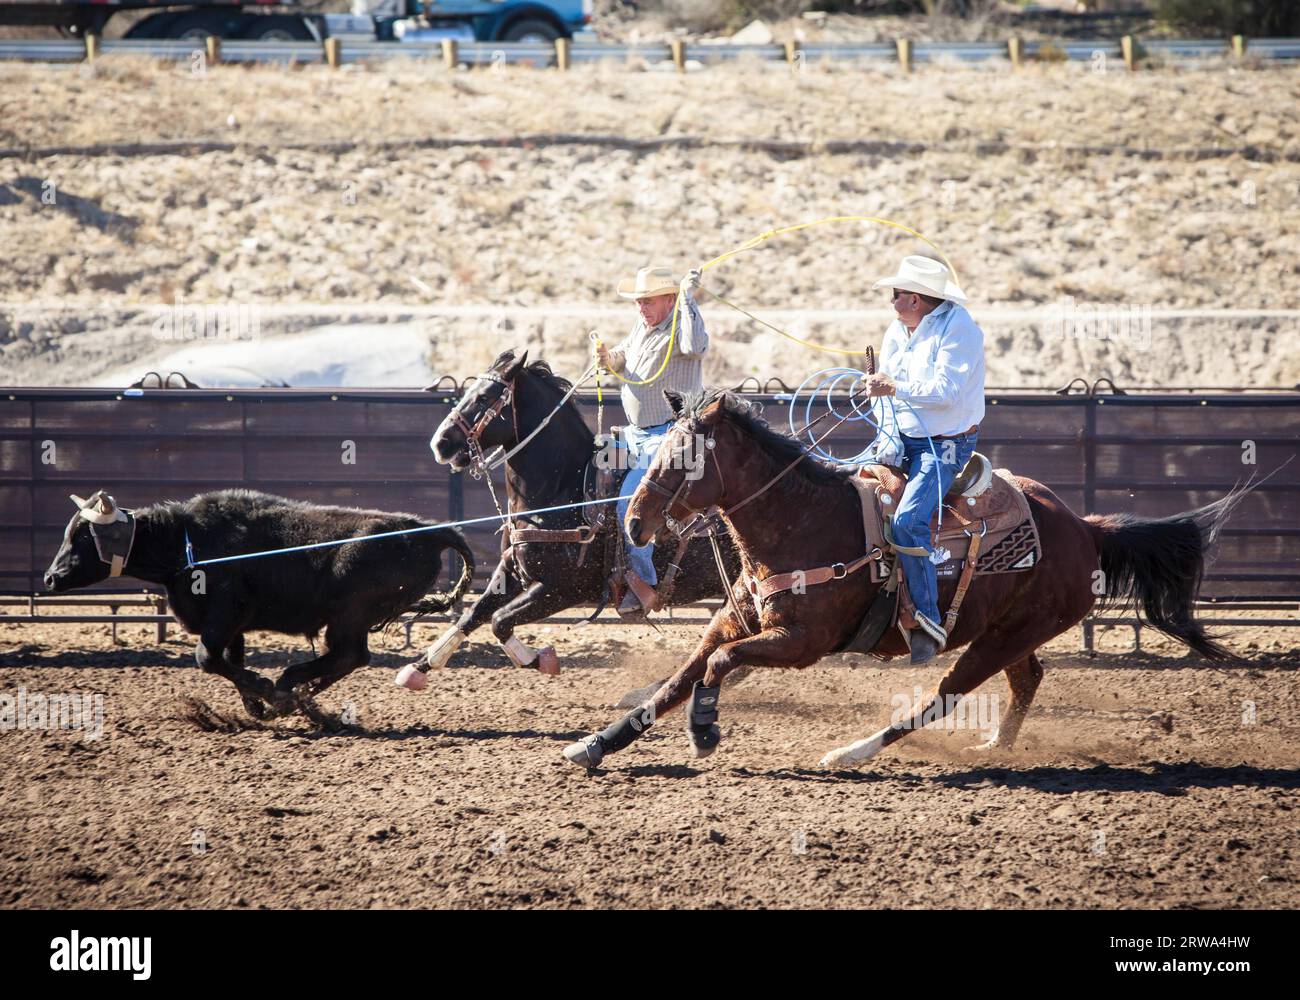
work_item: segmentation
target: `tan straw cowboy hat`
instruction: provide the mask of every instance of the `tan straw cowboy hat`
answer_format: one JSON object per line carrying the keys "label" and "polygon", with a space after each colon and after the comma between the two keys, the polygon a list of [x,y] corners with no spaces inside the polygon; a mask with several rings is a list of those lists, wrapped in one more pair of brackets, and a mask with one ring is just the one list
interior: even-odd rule
{"label": "tan straw cowboy hat", "polygon": [[638,269],[635,279],[620,281],[617,290],[619,295],[625,298],[637,300],[665,294],[678,294],[679,285],[670,268],[665,266],[650,266]]}
{"label": "tan straw cowboy hat", "polygon": [[949,269],[944,263],[925,256],[913,255],[904,258],[898,269],[898,273],[874,282],[873,288],[889,287],[944,299],[956,303],[963,303],[967,300],[965,294],[955,282]]}

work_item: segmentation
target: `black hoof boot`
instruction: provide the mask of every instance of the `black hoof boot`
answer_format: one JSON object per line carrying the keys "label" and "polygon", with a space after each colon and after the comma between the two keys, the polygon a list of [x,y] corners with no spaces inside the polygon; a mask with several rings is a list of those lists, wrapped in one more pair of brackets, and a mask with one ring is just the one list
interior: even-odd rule
{"label": "black hoof boot", "polygon": [[563,756],[572,763],[590,770],[599,767],[605,755],[622,750],[647,731],[654,723],[653,706],[647,705],[631,712],[623,718],[599,733],[591,735],[567,747],[563,752]]}
{"label": "black hoof boot", "polygon": [[688,738],[696,758],[709,756],[717,747],[721,740],[721,732],[717,723],[718,713],[717,708],[720,685],[710,687],[697,682],[693,690],[687,711],[688,719]]}

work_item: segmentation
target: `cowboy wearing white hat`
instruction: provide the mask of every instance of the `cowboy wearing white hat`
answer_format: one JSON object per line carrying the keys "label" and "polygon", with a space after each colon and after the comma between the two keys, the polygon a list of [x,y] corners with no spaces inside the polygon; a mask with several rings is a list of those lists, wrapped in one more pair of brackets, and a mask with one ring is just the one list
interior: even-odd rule
{"label": "cowboy wearing white hat", "polygon": [[928,551],[932,557],[898,553],[919,626],[911,635],[912,664],[929,662],[947,642],[937,605],[937,578],[929,526],[943,496],[974,451],[984,411],[984,335],[962,304],[967,299],[945,264],[924,256],[907,256],[894,274],[874,282],[873,288],[891,287],[896,318],[887,330],[880,354],[879,372],[866,378],[871,396],[896,396],[894,433],[881,433],[873,446],[874,460],[899,466],[907,472],[908,484],[893,518],[892,533],[898,546]]}
{"label": "cowboy wearing white hat", "polygon": [[[708,336],[693,294],[699,287],[701,272],[692,269],[679,283],[666,265],[639,268],[634,278],[619,282],[618,295],[635,301],[640,317],[626,338],[611,350],[598,342],[596,351],[603,366],[629,380],[622,383],[621,399],[628,423],[622,430],[629,470],[620,493],[628,498],[635,491],[672,424],[673,415],[662,392],[666,390],[688,393],[702,390],[702,358],[708,347]],[[620,500],[617,506],[618,521],[627,545],[629,567],[626,578],[628,591],[617,610],[626,617],[639,617],[653,609],[656,598],[657,575],[653,562],[653,542],[638,548],[627,538],[624,523],[629,500]],[[680,298],[674,336],[673,315]]]}

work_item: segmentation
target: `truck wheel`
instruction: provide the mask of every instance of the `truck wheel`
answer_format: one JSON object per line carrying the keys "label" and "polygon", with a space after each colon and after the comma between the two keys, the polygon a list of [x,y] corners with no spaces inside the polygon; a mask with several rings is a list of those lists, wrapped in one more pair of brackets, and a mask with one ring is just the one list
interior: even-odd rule
{"label": "truck wheel", "polygon": [[563,34],[552,22],[534,18],[524,18],[510,24],[503,34],[501,40],[509,42],[533,42],[552,43]]}
{"label": "truck wheel", "polygon": [[155,36],[185,40],[201,41],[210,36],[232,38],[243,20],[243,16],[239,12],[227,13],[216,11],[202,11],[182,14],[165,26],[163,34]]}
{"label": "truck wheel", "polygon": [[300,18],[287,15],[269,15],[267,16],[250,16],[240,37],[246,40],[257,41],[313,41],[312,34]]}
{"label": "truck wheel", "polygon": [[169,11],[150,15],[135,24],[124,34],[124,38],[133,39],[154,39],[170,37],[168,30],[172,22],[182,15],[178,13]]}

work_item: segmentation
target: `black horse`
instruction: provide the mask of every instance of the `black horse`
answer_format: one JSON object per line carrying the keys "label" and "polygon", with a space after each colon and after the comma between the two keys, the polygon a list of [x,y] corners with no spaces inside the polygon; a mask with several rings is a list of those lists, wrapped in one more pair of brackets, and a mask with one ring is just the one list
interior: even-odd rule
{"label": "black horse", "polygon": [[[436,458],[459,473],[470,467],[478,455],[500,448],[511,449],[549,419],[535,437],[506,461],[506,487],[511,510],[524,511],[582,502],[588,467],[599,448],[595,437],[572,400],[559,405],[572,386],[540,360],[528,365],[526,352],[520,357],[507,350],[475,382],[436,431],[431,443]],[[490,618],[494,634],[516,665],[558,673],[555,649],[533,650],[514,636],[514,629],[578,605],[602,605],[608,597],[612,547],[619,543],[613,500],[606,506],[585,509],[607,511],[597,535],[587,544],[562,540],[562,534],[543,540],[547,532],[580,532],[584,526],[584,508],[566,509],[514,521],[516,542],[503,538],[503,555],[484,593],[461,617],[455,626],[430,647],[423,664],[403,669],[397,683],[417,690],[423,687],[428,668],[444,666],[468,635]],[[724,594],[708,539],[697,538],[686,548],[670,603],[685,604]],[[661,582],[678,550],[678,539],[666,530],[657,536],[654,560]],[[740,563],[729,540],[721,542],[722,562],[733,579]],[[521,537],[520,528],[532,529]]]}
{"label": "black horse", "polygon": [[[203,493],[186,502],[166,502],[127,512],[101,490],[86,501],[73,497],[78,510],[69,523],[60,548],[45,575],[46,589],[57,592],[88,586],[111,576],[125,575],[166,587],[170,609],[188,631],[199,635],[195,656],[202,670],[219,674],[235,684],[248,711],[259,719],[306,707],[301,698],[317,693],[369,662],[368,635],[406,612],[437,613],[451,609],[469,587],[475,568],[473,553],[460,532],[405,514],[317,505],[243,489]],[[262,630],[313,637],[324,629],[326,653],[286,669],[276,683],[244,667],[244,632]],[[356,542],[224,563],[190,566],[187,543],[195,561],[331,541],[356,537]],[[430,593],[440,573],[443,551],[456,550],[463,562],[461,576],[451,594]],[[429,528],[369,541],[364,536]]]}

